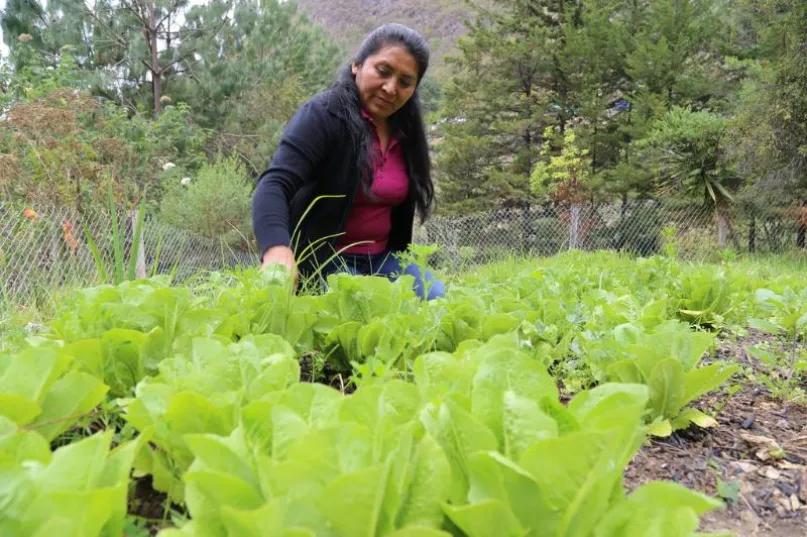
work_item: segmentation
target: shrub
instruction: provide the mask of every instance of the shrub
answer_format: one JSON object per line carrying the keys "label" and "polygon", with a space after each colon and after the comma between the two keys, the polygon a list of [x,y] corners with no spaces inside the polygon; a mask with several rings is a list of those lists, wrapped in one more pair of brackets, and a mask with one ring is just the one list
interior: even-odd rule
{"label": "shrub", "polygon": [[165,193],[160,206],[161,217],[164,221],[177,227],[202,235],[211,239],[223,240],[229,245],[233,246],[245,243],[251,234],[250,219],[251,197],[252,187],[241,163],[234,157],[223,157],[219,156],[215,161],[202,165],[196,177],[189,180],[170,172],[163,175]]}

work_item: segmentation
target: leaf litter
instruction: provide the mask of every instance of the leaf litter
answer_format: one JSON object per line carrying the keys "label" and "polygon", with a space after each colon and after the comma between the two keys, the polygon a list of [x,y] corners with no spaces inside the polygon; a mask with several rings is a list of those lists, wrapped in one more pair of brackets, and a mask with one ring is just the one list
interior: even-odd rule
{"label": "leaf litter", "polygon": [[[697,491],[723,498],[727,506],[702,517],[701,531],[731,531],[738,537],[803,537],[807,532],[807,405],[785,403],[772,397],[758,386],[746,386],[732,396],[719,392],[701,398],[696,406],[716,416],[720,427],[708,429],[691,426],[666,438],[649,440],[627,468],[625,474],[625,486],[631,490],[648,481],[662,479],[675,481]],[[754,334],[736,344],[723,344],[717,353],[719,358],[730,356],[741,362],[749,358],[743,346],[759,341],[759,335]]]}

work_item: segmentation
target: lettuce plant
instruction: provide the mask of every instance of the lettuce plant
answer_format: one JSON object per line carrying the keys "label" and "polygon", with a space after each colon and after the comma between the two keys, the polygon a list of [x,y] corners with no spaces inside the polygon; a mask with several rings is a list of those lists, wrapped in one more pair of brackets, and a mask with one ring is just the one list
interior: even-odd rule
{"label": "lettuce plant", "polygon": [[713,344],[714,335],[703,331],[692,331],[686,324],[675,321],[668,321],[647,332],[640,325],[632,324],[621,325],[613,331],[613,337],[602,342],[604,353],[600,353],[598,367],[603,368],[605,380],[626,383],[644,384],[649,388],[649,396],[646,419],[652,424],[651,430],[654,435],[667,436],[674,430],[685,428],[693,422],[702,427],[716,426],[716,421],[699,410],[686,406],[701,396],[720,387],[738,370],[738,365],[721,361],[716,361],[698,368],[703,357]]}
{"label": "lettuce plant", "polygon": [[110,449],[112,432],[100,433],[60,448],[51,453],[46,442],[39,435],[19,430],[7,419],[0,417],[0,527],[0,535],[44,537],[55,535],[67,537],[121,537],[127,512],[127,498],[130,470],[137,452],[149,436],[144,435],[133,441]]}
{"label": "lettuce plant", "polygon": [[44,345],[40,347],[30,347],[18,353],[0,356],[0,417],[4,417],[17,426],[36,431],[49,441],[66,431],[103,400],[108,388],[100,379],[75,369],[73,356],[52,345]]}
{"label": "lettuce plant", "polygon": [[155,489],[168,493],[173,501],[183,501],[181,477],[193,460],[191,450],[183,439],[184,435],[212,433],[226,435],[236,428],[242,407],[299,381],[300,370],[291,346],[277,335],[268,334],[260,336],[250,336],[236,344],[222,338],[196,338],[187,352],[161,362],[158,375],[143,380],[136,388],[136,398],[123,403],[126,408],[125,419],[139,431],[154,430],[151,443],[157,448],[144,451],[137,464],[138,470],[152,475]]}

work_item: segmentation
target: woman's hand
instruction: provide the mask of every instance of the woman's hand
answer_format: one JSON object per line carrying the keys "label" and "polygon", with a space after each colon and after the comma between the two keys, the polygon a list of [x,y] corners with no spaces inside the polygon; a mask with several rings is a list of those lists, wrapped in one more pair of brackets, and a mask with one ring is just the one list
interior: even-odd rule
{"label": "woman's hand", "polygon": [[288,246],[275,246],[270,248],[264,253],[263,257],[261,270],[265,270],[273,265],[282,265],[293,278],[295,291],[298,283],[298,274],[296,268],[296,264],[293,251]]}

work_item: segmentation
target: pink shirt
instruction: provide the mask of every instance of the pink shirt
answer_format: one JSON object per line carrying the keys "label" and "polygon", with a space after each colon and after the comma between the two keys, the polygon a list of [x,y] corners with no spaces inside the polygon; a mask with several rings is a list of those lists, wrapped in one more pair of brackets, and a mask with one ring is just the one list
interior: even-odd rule
{"label": "pink shirt", "polygon": [[[363,186],[360,185],[355,197],[345,225],[344,232],[337,240],[337,249],[340,250],[346,246],[358,242],[364,243],[347,249],[344,253],[379,254],[386,250],[388,238],[391,228],[391,213],[393,208],[406,200],[409,188],[409,180],[399,136],[390,138],[386,151],[382,153],[374,172],[374,179],[370,189],[375,199],[370,199],[365,195]],[[363,109],[361,114],[373,127],[374,150],[380,152],[380,142],[374,122]]]}

